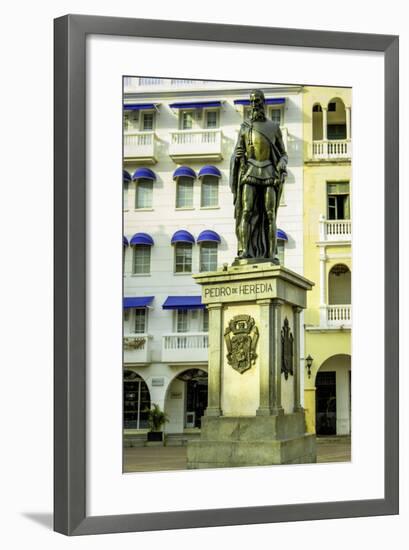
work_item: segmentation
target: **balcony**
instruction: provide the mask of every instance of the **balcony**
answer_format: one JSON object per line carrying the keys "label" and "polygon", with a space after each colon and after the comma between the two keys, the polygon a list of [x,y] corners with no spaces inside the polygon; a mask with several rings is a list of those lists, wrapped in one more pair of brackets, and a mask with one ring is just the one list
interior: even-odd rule
{"label": "balcony", "polygon": [[208,332],[191,333],[175,333],[164,335],[162,342],[162,362],[177,363],[207,362],[208,358]]}
{"label": "balcony", "polygon": [[318,141],[312,141],[312,159],[316,161],[351,160],[351,140],[322,140]]}
{"label": "balcony", "polygon": [[154,132],[151,131],[147,132],[139,131],[137,132],[126,132],[124,135],[124,161],[134,164],[156,164],[157,160],[157,139]]}
{"label": "balcony", "polygon": [[172,132],[169,148],[169,156],[176,162],[182,162],[194,160],[204,160],[215,161],[222,160],[222,133],[220,129],[213,130],[185,130]]}
{"label": "balcony", "polygon": [[320,218],[320,241],[333,242],[341,242],[339,241],[350,242],[351,240],[351,220],[327,220],[324,218]]}
{"label": "balcony", "polygon": [[147,334],[129,334],[124,336],[123,340],[124,356],[124,363],[149,363],[151,358],[150,357],[150,349],[151,347],[150,342],[151,336]]}
{"label": "balcony", "polygon": [[343,326],[347,327],[351,327],[352,315],[352,309],[350,304],[346,305],[326,305],[326,323],[328,327],[339,327]]}

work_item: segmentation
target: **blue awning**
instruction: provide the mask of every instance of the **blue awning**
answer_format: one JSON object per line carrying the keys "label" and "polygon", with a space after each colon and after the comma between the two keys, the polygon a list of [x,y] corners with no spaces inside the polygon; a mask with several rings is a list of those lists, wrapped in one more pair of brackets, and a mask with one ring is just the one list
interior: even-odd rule
{"label": "blue awning", "polygon": [[152,170],[148,168],[143,167],[141,168],[136,169],[132,177],[133,180],[142,179],[140,178],[149,179],[155,181],[156,179],[156,175]]}
{"label": "blue awning", "polygon": [[203,167],[202,167],[199,172],[199,178],[208,175],[212,176],[221,177],[221,173],[219,169],[215,166],[211,165],[207,165]]}
{"label": "blue awning", "polygon": [[177,230],[173,235],[171,240],[171,244],[174,244],[178,242],[183,242],[195,244],[195,240],[192,234],[186,230]]}
{"label": "blue awning", "polygon": [[123,237],[123,246],[128,246],[129,244],[128,240],[124,235]]}
{"label": "blue awning", "polygon": [[126,182],[130,182],[131,180],[132,179],[130,173],[125,170],[123,170],[123,180],[124,184]]}
{"label": "blue awning", "polygon": [[[266,98],[264,102],[268,105],[275,104],[284,104],[286,100],[284,99],[286,98]],[[237,105],[242,105],[246,106],[250,105],[250,100],[248,99],[236,99],[238,100],[234,100],[234,104]]]}
{"label": "blue awning", "polygon": [[139,104],[124,104],[124,110],[130,110],[134,111],[141,110],[150,110],[155,109],[157,104],[153,103],[143,103]]}
{"label": "blue awning", "polygon": [[184,177],[196,178],[197,177],[195,171],[191,168],[187,166],[181,166],[177,168],[173,174],[173,179],[183,176]]}
{"label": "blue awning", "polygon": [[202,102],[183,102],[170,104],[169,106],[174,109],[179,109],[202,108],[208,108],[221,107],[221,101],[206,101]]}
{"label": "blue awning", "polygon": [[146,245],[150,246],[154,245],[154,243],[153,239],[150,235],[146,233],[141,232],[136,234],[132,237],[132,238],[130,242],[131,245]]}
{"label": "blue awning", "polygon": [[277,237],[277,239],[281,240],[288,241],[288,237],[286,233],[281,229],[277,229],[276,235]]}
{"label": "blue awning", "polygon": [[149,296],[145,297],[124,297],[123,300],[123,305],[124,309],[135,308],[145,308],[149,306],[153,300],[155,296]]}
{"label": "blue awning", "polygon": [[205,307],[201,300],[201,296],[169,296],[165,301],[162,306],[163,309],[204,309]]}
{"label": "blue awning", "polygon": [[199,235],[197,239],[197,242],[215,242],[219,243],[221,242],[221,238],[220,237],[215,231],[211,230],[203,230]]}

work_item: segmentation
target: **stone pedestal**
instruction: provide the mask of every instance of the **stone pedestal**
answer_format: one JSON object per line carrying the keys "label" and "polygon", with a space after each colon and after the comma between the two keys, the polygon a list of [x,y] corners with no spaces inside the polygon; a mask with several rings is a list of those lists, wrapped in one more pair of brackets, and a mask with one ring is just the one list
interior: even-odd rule
{"label": "stone pedestal", "polygon": [[202,299],[209,311],[208,407],[203,418],[200,440],[189,442],[187,452],[188,468],[204,468],[316,462],[315,435],[306,433],[304,412],[300,402],[300,313],[306,306],[306,292],[312,288],[312,282],[285,268],[268,263],[245,263],[219,271],[194,275],[196,282],[202,286]]}

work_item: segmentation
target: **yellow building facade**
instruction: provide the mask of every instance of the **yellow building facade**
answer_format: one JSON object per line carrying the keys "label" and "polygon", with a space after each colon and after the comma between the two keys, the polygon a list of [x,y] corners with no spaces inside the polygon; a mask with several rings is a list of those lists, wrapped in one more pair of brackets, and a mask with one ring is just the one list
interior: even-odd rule
{"label": "yellow building facade", "polygon": [[305,367],[304,404],[306,411],[307,432],[323,435],[349,435],[351,430],[351,329],[352,319],[351,296],[351,273],[352,269],[351,236],[351,90],[347,88],[305,87],[303,96],[304,160],[304,275],[315,283],[313,290],[308,293],[308,303],[304,318],[305,330]]}

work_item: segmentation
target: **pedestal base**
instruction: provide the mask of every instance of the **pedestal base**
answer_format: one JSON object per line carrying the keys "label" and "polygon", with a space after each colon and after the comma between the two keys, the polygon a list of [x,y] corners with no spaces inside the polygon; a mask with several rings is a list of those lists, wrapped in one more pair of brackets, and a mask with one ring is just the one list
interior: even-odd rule
{"label": "pedestal base", "polygon": [[303,411],[291,414],[250,417],[202,417],[201,439],[197,441],[189,441],[187,449],[187,469],[267,465],[309,463],[316,463],[316,439],[314,434],[305,434],[305,421]]}

